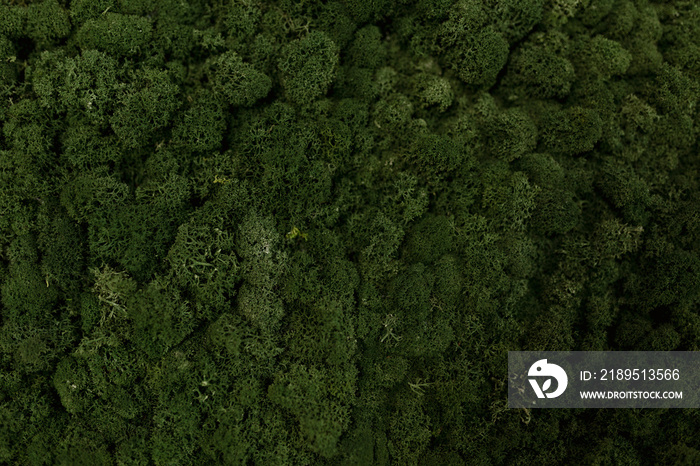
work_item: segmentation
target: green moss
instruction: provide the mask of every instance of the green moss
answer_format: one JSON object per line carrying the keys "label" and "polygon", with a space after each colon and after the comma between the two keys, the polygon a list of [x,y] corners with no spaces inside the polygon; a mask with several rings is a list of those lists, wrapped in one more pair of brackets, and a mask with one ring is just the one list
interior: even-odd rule
{"label": "green moss", "polygon": [[236,53],[228,52],[218,57],[212,65],[214,90],[218,94],[224,97],[229,104],[236,106],[251,106],[258,100],[264,97],[269,93],[272,82],[268,76],[258,71],[251,65],[243,62]]}
{"label": "green moss", "polygon": [[566,42],[562,37],[555,34],[547,35],[540,33],[535,33],[514,51],[510,58],[504,82],[508,87],[522,88],[525,95],[542,98],[564,97],[568,95],[575,77],[575,69],[565,52],[567,47]]}
{"label": "green moss", "polygon": [[336,44],[324,33],[314,31],[304,38],[291,42],[285,47],[278,65],[279,69],[282,74],[281,81],[288,99],[297,104],[305,103],[322,96],[327,92],[334,79],[338,62],[338,52]]}
{"label": "green moss", "polygon": [[111,126],[121,143],[127,148],[134,149],[151,141],[156,138],[157,132],[170,123],[174,116],[175,111],[182,105],[178,97],[180,87],[176,84],[173,74],[167,71],[145,67],[125,89],[117,95],[118,107],[110,119]]}
{"label": "green moss", "polygon": [[551,150],[569,155],[576,155],[591,151],[602,136],[603,121],[595,110],[578,107],[573,107],[554,113],[549,113],[543,121],[541,132],[543,141],[546,147]]}
{"label": "green moss", "polygon": [[692,410],[609,411],[507,410],[507,351],[526,349],[596,351],[626,350],[697,351],[700,347],[700,255],[698,160],[698,6],[692,1],[602,0],[329,0],[231,1],[127,0],[7,0],[0,7],[0,459],[1,464],[579,464],[694,464],[700,435]]}
{"label": "green moss", "polygon": [[41,46],[46,46],[68,36],[71,31],[71,27],[68,12],[63,8],[59,4],[57,0],[46,0],[37,3],[33,3],[28,7],[27,14],[27,23],[28,35]]}
{"label": "green moss", "polygon": [[108,11],[94,19],[87,20],[76,33],[77,44],[84,50],[95,49],[106,52],[118,57],[139,55],[144,52],[151,39],[153,27],[150,18],[123,14]]}
{"label": "green moss", "polygon": [[15,38],[27,35],[26,34],[27,8],[22,6],[10,5],[4,4],[0,6],[0,33],[9,37]]}
{"label": "green moss", "polygon": [[488,27],[475,32],[458,28],[456,30],[448,29],[443,33],[442,55],[445,62],[465,83],[469,85],[488,88],[495,84],[496,77],[506,63],[509,53],[508,41],[494,28]]}

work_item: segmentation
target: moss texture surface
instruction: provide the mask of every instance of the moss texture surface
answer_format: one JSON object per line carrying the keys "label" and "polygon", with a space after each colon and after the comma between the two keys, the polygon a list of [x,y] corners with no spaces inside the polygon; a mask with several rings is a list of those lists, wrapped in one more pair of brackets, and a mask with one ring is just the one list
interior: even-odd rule
{"label": "moss texture surface", "polygon": [[700,350],[700,4],[693,0],[42,0],[0,0],[0,464],[25,465],[285,465],[700,464],[700,413],[696,410],[507,410],[507,361],[508,350]]}

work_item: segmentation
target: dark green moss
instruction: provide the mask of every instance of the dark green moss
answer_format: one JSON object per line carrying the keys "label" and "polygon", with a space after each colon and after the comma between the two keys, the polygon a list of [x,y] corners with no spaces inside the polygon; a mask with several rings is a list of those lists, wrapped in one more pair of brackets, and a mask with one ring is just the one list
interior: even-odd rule
{"label": "dark green moss", "polygon": [[693,410],[506,410],[508,350],[623,350],[696,351],[700,349],[700,189],[698,177],[700,11],[694,2],[631,0],[419,0],[329,1],[7,0],[0,7],[0,464],[398,464],[697,464],[700,430]]}

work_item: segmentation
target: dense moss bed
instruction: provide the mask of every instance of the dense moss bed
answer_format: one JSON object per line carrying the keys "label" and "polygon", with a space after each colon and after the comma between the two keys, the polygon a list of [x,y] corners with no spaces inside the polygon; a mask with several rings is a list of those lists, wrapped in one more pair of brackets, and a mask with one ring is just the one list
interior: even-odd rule
{"label": "dense moss bed", "polygon": [[700,412],[690,409],[507,409],[507,352],[518,350],[700,350],[700,110],[700,3],[687,0],[0,0],[0,463],[16,465],[287,465],[700,464]]}

